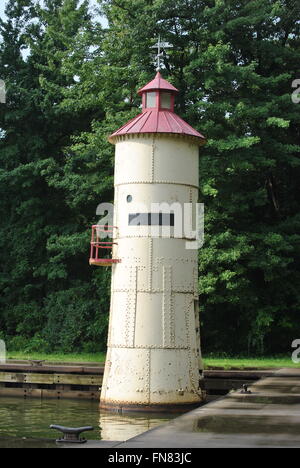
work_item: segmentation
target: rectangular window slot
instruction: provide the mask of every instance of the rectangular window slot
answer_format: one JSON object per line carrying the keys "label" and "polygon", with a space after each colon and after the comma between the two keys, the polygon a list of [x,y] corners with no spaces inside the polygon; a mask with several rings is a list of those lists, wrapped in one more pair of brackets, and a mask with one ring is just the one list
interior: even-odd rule
{"label": "rectangular window slot", "polygon": [[175,213],[137,213],[135,214],[129,214],[129,226],[170,226],[175,227]]}

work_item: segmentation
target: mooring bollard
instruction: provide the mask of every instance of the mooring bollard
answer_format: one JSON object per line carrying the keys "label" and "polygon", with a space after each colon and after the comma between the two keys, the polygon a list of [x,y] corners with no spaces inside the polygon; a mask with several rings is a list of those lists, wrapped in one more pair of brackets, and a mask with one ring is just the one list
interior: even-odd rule
{"label": "mooring bollard", "polygon": [[244,394],[252,394],[252,393],[249,389],[248,391],[248,386],[249,385],[245,384],[244,383],[242,391],[239,393]]}
{"label": "mooring bollard", "polygon": [[64,437],[60,439],[57,439],[56,442],[61,443],[67,443],[82,444],[87,442],[87,440],[83,438],[80,438],[81,433],[94,430],[94,427],[91,426],[75,428],[71,428],[57,425],[51,425],[50,428],[51,429],[57,430],[63,433]]}
{"label": "mooring bollard", "polygon": [[28,361],[31,363],[31,366],[36,367],[42,367],[43,365],[46,361],[44,360],[32,360]]}

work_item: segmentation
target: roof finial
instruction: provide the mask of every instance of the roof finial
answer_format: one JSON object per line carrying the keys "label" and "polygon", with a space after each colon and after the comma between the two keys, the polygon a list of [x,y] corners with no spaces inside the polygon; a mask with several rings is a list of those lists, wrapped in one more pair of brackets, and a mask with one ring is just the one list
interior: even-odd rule
{"label": "roof finial", "polygon": [[158,72],[162,69],[163,61],[163,53],[164,49],[172,48],[173,46],[170,44],[166,42],[161,42],[161,36],[159,35],[157,44],[156,44],[150,48],[156,49],[158,50],[158,54],[156,55],[155,59],[157,62],[157,66],[156,71]]}

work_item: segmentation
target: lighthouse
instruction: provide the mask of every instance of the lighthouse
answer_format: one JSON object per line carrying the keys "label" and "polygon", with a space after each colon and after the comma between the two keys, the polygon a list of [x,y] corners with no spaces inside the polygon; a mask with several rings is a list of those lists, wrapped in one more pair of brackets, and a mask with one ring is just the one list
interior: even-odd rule
{"label": "lighthouse", "polygon": [[[199,147],[205,143],[205,138],[177,115],[174,111],[175,98],[179,91],[158,73],[154,79],[138,91],[142,99],[142,113],[111,135],[108,140],[115,145],[115,179],[114,224],[104,227],[94,225],[90,261],[92,265],[111,266],[112,274],[108,345],[100,406],[112,410],[133,410],[166,411],[198,405],[204,398],[202,387],[202,365],[200,344],[198,290],[198,250],[188,247],[193,238],[187,235],[185,230],[175,229],[187,218],[183,213],[186,206],[197,207],[199,191]],[[99,233],[104,232],[112,239],[104,242]],[[191,232],[195,216],[190,209]],[[111,251],[109,258],[102,253]]]}

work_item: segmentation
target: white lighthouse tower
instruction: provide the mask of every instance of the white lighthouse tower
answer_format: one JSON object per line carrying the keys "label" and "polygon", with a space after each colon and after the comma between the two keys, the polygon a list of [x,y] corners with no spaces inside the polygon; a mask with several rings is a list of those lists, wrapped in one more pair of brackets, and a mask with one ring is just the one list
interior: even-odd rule
{"label": "white lighthouse tower", "polygon": [[[141,114],[110,136],[110,142],[116,145],[115,164],[115,200],[114,225],[108,228],[113,238],[111,243],[99,241],[99,226],[94,227],[90,264],[112,266],[111,301],[107,357],[101,396],[101,407],[109,409],[166,411],[198,404],[203,399],[202,384],[202,366],[200,346],[198,297],[198,251],[188,248],[189,240],[184,233],[177,234],[175,227],[182,222],[177,210],[166,211],[166,206],[180,206],[183,212],[186,204],[196,205],[198,201],[199,181],[199,147],[205,143],[204,137],[174,113],[174,101],[178,90],[163,78],[159,72],[153,80],[138,92],[142,97],[143,110]],[[112,258],[100,258],[101,249],[112,247]],[[164,235],[168,229],[171,235]],[[193,220],[190,216],[191,229]]]}

